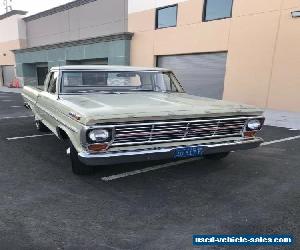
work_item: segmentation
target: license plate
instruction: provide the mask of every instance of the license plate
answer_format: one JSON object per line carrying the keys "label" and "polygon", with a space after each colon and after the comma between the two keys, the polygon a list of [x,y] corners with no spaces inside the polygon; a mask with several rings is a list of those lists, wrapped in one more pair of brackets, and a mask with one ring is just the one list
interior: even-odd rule
{"label": "license plate", "polygon": [[201,147],[181,147],[183,148],[179,148],[175,149],[174,154],[174,158],[187,158],[198,157],[202,156],[203,152],[203,148]]}

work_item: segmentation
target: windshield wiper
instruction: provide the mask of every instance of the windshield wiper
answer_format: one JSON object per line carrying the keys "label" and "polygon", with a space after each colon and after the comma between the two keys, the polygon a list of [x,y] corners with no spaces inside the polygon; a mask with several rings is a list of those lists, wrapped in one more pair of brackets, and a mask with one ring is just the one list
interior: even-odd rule
{"label": "windshield wiper", "polygon": [[131,89],[125,92],[127,92],[135,91],[136,92],[140,92],[138,91],[143,92],[155,92],[152,90],[138,89]]}
{"label": "windshield wiper", "polygon": [[81,94],[88,93],[96,93],[111,94],[119,94],[119,92],[113,91],[96,90],[95,90],[84,90],[80,91],[76,91],[76,93],[83,93]]}

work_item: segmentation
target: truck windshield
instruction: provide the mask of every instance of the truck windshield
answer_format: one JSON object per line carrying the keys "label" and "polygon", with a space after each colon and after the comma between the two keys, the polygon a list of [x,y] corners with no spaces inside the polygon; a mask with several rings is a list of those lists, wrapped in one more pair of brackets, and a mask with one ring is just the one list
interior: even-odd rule
{"label": "truck windshield", "polygon": [[66,71],[62,73],[61,92],[63,94],[73,93],[108,92],[110,93],[115,92],[132,92],[141,91],[164,92],[184,92],[178,81],[172,72],[150,71],[79,71]]}

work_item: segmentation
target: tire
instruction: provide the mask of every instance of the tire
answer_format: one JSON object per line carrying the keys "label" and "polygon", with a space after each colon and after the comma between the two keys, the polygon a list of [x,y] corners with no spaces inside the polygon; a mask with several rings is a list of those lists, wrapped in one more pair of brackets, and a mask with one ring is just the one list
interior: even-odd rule
{"label": "tire", "polygon": [[229,152],[223,152],[225,153],[220,153],[207,155],[204,157],[205,159],[214,160],[220,160],[225,158],[231,153]]}
{"label": "tire", "polygon": [[39,120],[35,120],[35,124],[38,131],[43,132],[48,132],[51,131],[47,128],[49,127],[47,127]]}
{"label": "tire", "polygon": [[80,161],[78,157],[78,153],[74,147],[75,146],[71,145],[70,150],[70,156],[72,168],[72,172],[77,175],[91,175],[95,173],[95,167],[93,166],[88,166],[84,164],[81,162]]}

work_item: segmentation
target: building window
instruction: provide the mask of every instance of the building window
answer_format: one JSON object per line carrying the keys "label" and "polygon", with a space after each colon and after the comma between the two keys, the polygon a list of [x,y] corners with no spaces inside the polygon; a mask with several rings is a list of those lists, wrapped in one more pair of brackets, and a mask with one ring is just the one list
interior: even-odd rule
{"label": "building window", "polygon": [[171,27],[175,27],[177,23],[177,10],[178,6],[176,5],[171,5],[173,6],[169,6],[157,9],[156,12],[156,29]]}
{"label": "building window", "polygon": [[232,16],[232,12],[233,0],[205,0],[204,3],[203,21],[209,21],[227,18],[229,18]]}

